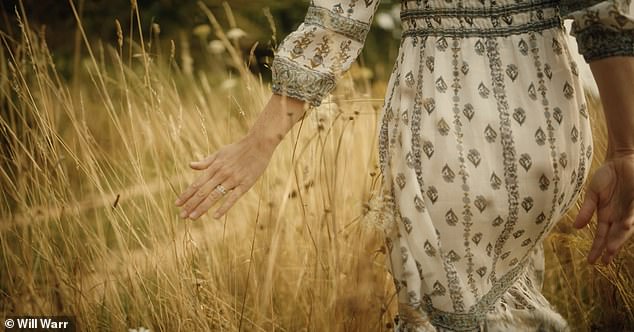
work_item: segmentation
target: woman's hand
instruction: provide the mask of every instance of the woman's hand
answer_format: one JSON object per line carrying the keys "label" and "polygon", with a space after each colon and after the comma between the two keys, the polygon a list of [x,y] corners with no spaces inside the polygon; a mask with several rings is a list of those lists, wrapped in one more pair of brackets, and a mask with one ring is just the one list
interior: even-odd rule
{"label": "woman's hand", "polygon": [[594,174],[585,195],[584,201],[574,223],[575,228],[583,228],[588,224],[595,211],[597,211],[598,225],[594,241],[588,256],[588,262],[592,264],[603,254],[602,262],[608,265],[614,257],[634,233],[634,153],[622,156],[608,158],[604,163]]}
{"label": "woman's hand", "polygon": [[214,205],[218,200],[224,196],[216,187],[221,184],[227,191],[227,198],[223,205],[214,213],[214,218],[218,219],[245,193],[250,189],[265,170],[269,163],[276,146],[251,136],[247,136],[241,140],[223,147],[202,160],[189,163],[193,169],[202,171],[201,175],[177,198],[175,205],[183,207],[179,217],[197,219]]}
{"label": "woman's hand", "polygon": [[221,184],[227,191],[227,199],[214,215],[216,219],[220,218],[242,195],[248,191],[262,174],[268,165],[275,149],[295,123],[306,114],[306,101],[273,94],[249,132],[244,138],[237,142],[226,146],[202,160],[189,164],[194,169],[202,171],[201,175],[180,195],[175,204],[182,207],[181,218],[197,219],[215,204],[224,195],[216,188]]}

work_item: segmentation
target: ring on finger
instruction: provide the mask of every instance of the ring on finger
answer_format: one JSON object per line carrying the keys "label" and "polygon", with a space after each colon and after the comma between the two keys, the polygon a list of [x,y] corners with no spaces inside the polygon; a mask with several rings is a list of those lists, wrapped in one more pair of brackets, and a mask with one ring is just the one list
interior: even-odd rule
{"label": "ring on finger", "polygon": [[220,184],[216,186],[215,189],[216,190],[224,196],[228,191],[222,184]]}

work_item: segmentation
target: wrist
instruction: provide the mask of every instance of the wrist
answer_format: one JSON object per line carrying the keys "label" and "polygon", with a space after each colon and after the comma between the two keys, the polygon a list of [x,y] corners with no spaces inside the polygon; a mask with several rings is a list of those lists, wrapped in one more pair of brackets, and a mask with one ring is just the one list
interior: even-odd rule
{"label": "wrist", "polygon": [[274,93],[271,94],[269,102],[278,106],[284,106],[292,111],[303,110],[309,103],[304,100],[285,95]]}
{"label": "wrist", "polygon": [[303,117],[306,113],[306,102],[304,101],[280,95],[273,94],[264,108],[258,119],[249,131],[246,138],[249,141],[264,150],[271,151],[276,148],[297,121]]}
{"label": "wrist", "polygon": [[607,149],[606,151],[605,160],[615,159],[622,158],[634,158],[634,146],[624,145],[615,144],[611,139],[608,139]]}
{"label": "wrist", "polygon": [[622,149],[614,149],[607,151],[605,159],[607,160],[611,159],[628,158],[634,158],[634,148],[624,148]]}
{"label": "wrist", "polygon": [[284,137],[284,135],[280,133],[276,134],[270,133],[266,133],[259,131],[251,131],[245,136],[245,140],[249,141],[252,145],[256,146],[261,150],[272,153],[277,147]]}

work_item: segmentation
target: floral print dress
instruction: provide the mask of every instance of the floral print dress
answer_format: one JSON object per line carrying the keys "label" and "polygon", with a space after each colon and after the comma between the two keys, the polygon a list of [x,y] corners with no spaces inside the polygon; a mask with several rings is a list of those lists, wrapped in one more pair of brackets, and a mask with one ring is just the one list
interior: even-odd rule
{"label": "floral print dress", "polygon": [[[400,302],[396,331],[567,331],[567,322],[556,313],[540,292],[543,279],[543,239],[577,199],[589,172],[593,151],[588,109],[578,71],[565,39],[564,17],[573,19],[572,34],[577,40],[580,52],[588,62],[611,56],[634,56],[634,11],[631,0],[596,1],[510,0],[410,0],[401,2],[401,22],[403,31],[398,54],[388,84],[379,124],[379,155],[383,181],[380,198],[391,226],[386,229],[391,269]],[[312,106],[319,106],[336,85],[337,78],[350,67],[361,51],[380,0],[312,0],[303,23],[283,40],[272,63],[273,92],[307,101]]]}

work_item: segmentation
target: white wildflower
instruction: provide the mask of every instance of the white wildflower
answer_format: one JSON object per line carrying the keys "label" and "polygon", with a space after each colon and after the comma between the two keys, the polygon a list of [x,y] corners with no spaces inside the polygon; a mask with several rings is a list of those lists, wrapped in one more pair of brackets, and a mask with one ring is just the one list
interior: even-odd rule
{"label": "white wildflower", "polygon": [[389,13],[385,12],[382,12],[377,14],[376,21],[377,25],[381,28],[385,30],[390,30],[388,31],[394,30],[396,26],[393,18]]}
{"label": "white wildflower", "polygon": [[211,29],[209,25],[205,24],[203,24],[196,26],[193,30],[193,34],[202,39],[204,39],[211,33]]}
{"label": "white wildflower", "polygon": [[238,39],[246,36],[247,35],[246,32],[239,28],[233,28],[227,32],[227,37],[231,39]]}
{"label": "white wildflower", "polygon": [[208,47],[209,51],[213,54],[220,54],[224,52],[225,51],[225,47],[223,43],[219,40],[212,40],[208,45]]}
{"label": "white wildflower", "polygon": [[238,84],[238,80],[233,78],[229,78],[229,79],[224,80],[220,86],[221,89],[224,90],[228,90],[233,88],[237,86]]}

